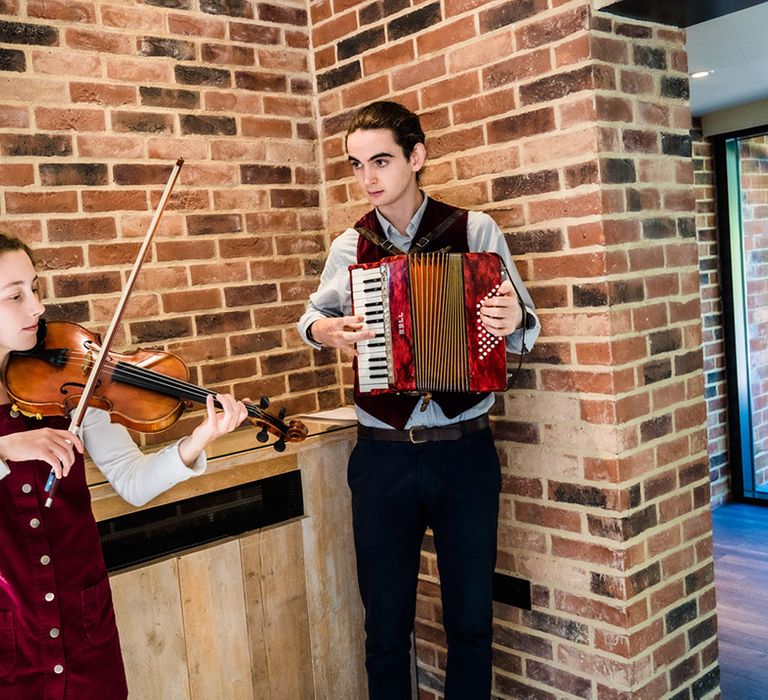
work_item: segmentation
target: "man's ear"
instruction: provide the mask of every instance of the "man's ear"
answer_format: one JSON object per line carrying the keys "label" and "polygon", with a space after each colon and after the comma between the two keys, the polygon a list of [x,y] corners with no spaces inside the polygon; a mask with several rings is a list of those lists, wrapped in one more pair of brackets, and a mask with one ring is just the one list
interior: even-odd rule
{"label": "man's ear", "polygon": [[424,166],[427,155],[425,145],[422,143],[418,143],[414,145],[410,158],[411,165],[414,172],[419,172]]}

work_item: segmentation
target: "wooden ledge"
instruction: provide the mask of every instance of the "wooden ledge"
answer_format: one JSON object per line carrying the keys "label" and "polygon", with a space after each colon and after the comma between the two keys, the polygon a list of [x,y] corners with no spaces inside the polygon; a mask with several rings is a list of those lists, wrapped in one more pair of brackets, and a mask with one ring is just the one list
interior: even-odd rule
{"label": "wooden ledge", "polygon": [[301,443],[289,443],[283,453],[275,452],[270,443],[260,444],[255,440],[255,430],[246,428],[227,435],[216,441],[208,451],[208,465],[205,473],[177,485],[143,506],[137,507],[126,502],[117,494],[90,460],[86,461],[86,474],[91,494],[93,512],[97,521],[104,520],[128,513],[247,483],[297,469],[299,453],[349,439],[353,434],[352,428],[357,424],[347,421],[331,422],[302,420],[309,429],[309,437]]}

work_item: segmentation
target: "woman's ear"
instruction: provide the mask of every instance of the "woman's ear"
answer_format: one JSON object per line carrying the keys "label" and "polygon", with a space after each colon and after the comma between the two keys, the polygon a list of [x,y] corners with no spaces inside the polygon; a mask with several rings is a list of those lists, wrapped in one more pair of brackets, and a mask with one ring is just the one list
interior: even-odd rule
{"label": "woman's ear", "polygon": [[425,145],[422,143],[418,143],[414,145],[410,158],[411,165],[414,172],[419,172],[424,166],[427,154]]}

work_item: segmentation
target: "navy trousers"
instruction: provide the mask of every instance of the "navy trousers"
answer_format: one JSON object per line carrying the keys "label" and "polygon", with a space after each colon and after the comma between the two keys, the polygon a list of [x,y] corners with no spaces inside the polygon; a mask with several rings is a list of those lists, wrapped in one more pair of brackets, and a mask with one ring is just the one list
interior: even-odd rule
{"label": "navy trousers", "polygon": [[500,484],[500,466],[490,430],[484,430],[455,440],[417,444],[360,439],[350,457],[347,479],[352,493],[353,522],[359,586],[365,610],[366,656],[370,700],[407,700],[411,697],[410,638],[414,622],[421,544],[427,526],[433,531],[440,578],[444,625],[448,648],[445,694],[447,700],[488,700],[491,692],[492,647],[492,579],[496,556],[496,538]]}

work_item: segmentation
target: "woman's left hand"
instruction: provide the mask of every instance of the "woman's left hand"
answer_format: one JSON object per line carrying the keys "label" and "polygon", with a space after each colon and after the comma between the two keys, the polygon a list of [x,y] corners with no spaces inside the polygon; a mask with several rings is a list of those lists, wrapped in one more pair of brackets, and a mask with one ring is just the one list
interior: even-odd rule
{"label": "woman's left hand", "polygon": [[[208,395],[206,399],[207,418],[193,430],[191,434],[180,442],[178,450],[183,462],[188,465],[193,464],[206,447],[219,437],[234,430],[247,416],[247,409],[244,403],[236,400],[233,396],[227,394],[223,395]],[[221,404],[221,410],[217,410],[214,406],[214,398]]]}
{"label": "woman's left hand", "polygon": [[481,312],[480,317],[486,330],[494,336],[507,336],[522,326],[523,313],[516,293],[513,286],[509,280],[505,280],[499,287],[496,295],[481,302]]}

